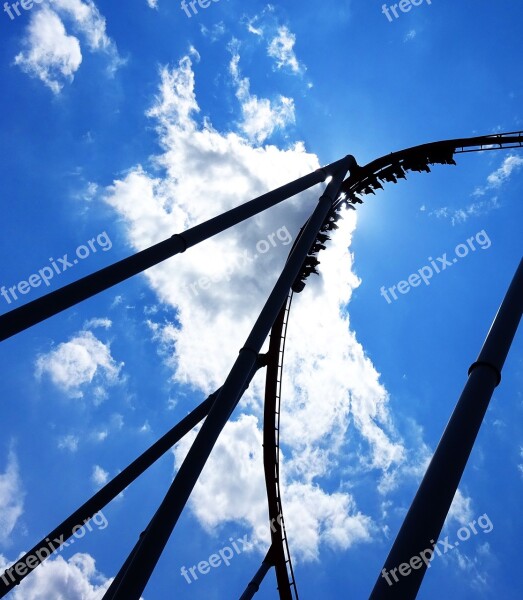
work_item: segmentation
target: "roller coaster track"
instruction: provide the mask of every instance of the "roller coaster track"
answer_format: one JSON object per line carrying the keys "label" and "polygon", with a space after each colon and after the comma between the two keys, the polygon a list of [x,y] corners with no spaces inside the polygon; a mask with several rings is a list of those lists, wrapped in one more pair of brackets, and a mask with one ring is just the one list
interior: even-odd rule
{"label": "roller coaster track", "polygon": [[283,514],[280,484],[280,468],[279,463],[280,441],[281,392],[287,327],[293,295],[291,291],[286,302],[283,306],[271,330],[269,349],[267,356],[267,365],[264,412],[263,447],[264,466],[272,541],[271,548],[271,556],[275,569],[279,593],[282,600],[298,600],[298,595],[287,538]]}
{"label": "roller coaster track", "polygon": [[365,165],[352,170],[349,177],[343,182],[340,194],[317,237],[304,263],[300,274],[293,285],[293,290],[298,293],[304,289],[306,280],[312,272],[318,274],[316,268],[319,264],[317,257],[320,250],[325,249],[325,242],[329,240],[327,233],[338,228],[335,222],[342,216],[339,212],[341,208],[346,207],[354,209],[356,205],[363,203],[362,195],[375,194],[376,189],[383,189],[382,182],[397,183],[398,179],[406,179],[408,171],[431,172],[430,166],[435,164],[456,165],[453,155],[475,152],[481,152],[494,150],[523,148],[523,131],[517,131],[476,137],[445,140],[415,146],[385,155]]}
{"label": "roller coaster track", "polygon": [[[302,291],[307,278],[318,264],[317,259],[311,268],[310,258],[314,260],[319,252],[318,245],[324,250],[323,242],[329,237],[325,234],[336,228],[337,212],[344,206],[353,207],[363,201],[355,194],[374,194],[374,190],[383,188],[379,180],[394,183],[409,171],[430,172],[429,164],[455,164],[454,154],[523,147],[523,131],[503,134],[448,140],[413,147],[381,157],[358,169],[345,180],[340,194],[317,237],[302,268],[302,277],[297,279],[289,296],[271,330],[269,350],[267,356],[267,367],[264,412],[264,465],[270,521],[275,524],[271,529],[272,544],[270,550],[271,561],[275,568],[280,600],[298,599],[297,589],[284,522],[281,498],[279,461],[280,449],[281,388],[287,328],[294,291],[298,293]],[[280,527],[275,522],[279,517]]]}
{"label": "roller coaster track", "polygon": [[[168,239],[22,306],[0,317],[0,342],[173,256],[325,180],[330,172],[334,177],[347,157],[318,170]],[[291,291],[271,329],[269,351],[266,357],[258,353],[256,362],[248,361],[250,372],[233,386],[238,402],[257,370],[267,365],[264,413],[264,464],[271,529],[272,543],[260,570],[245,597],[251,598],[270,566],[275,566],[280,600],[299,600],[283,517],[279,461],[280,455],[280,425],[283,371],[286,335],[293,293]],[[297,294],[304,289],[306,280],[319,263],[316,256],[325,246],[330,231],[337,229],[336,221],[343,216],[339,211],[344,206],[353,208],[364,201],[358,195],[375,194],[375,189],[383,189],[381,182],[397,183],[398,178],[406,179],[407,171],[429,172],[431,164],[455,164],[454,154],[523,147],[523,131],[468,138],[461,138],[420,145],[386,155],[363,166],[350,166],[350,176],[343,182],[340,192],[310,248],[292,288]],[[60,539],[60,546],[72,536],[78,523],[85,523],[110,502],[203,419],[207,418],[221,396],[221,387],[68,517],[5,572],[0,585],[1,599],[57,549],[50,541]],[[147,582],[168,537],[163,543],[149,543],[159,556],[147,566],[146,577],[141,577],[134,591],[137,599]],[[142,557],[139,567],[126,569],[126,565],[134,566],[133,554],[143,543],[139,540],[116,579],[128,580],[129,574],[143,573]],[[105,597],[129,599],[118,589]],[[24,561],[38,555],[38,562],[30,566]],[[190,492],[184,492],[183,507]],[[294,248],[301,234],[296,237]]]}

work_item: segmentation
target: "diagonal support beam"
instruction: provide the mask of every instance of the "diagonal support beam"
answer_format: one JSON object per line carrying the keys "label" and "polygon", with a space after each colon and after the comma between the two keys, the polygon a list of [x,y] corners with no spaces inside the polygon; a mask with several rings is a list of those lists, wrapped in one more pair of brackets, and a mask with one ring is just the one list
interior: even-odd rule
{"label": "diagonal support beam", "polygon": [[[207,415],[219,392],[218,389],[149,448],[95,494],[31,549],[0,576],[0,599],[15,587],[27,576],[73,535],[74,528],[87,522],[98,512],[123,491],[181,439]],[[59,539],[61,543],[54,543]]]}
{"label": "diagonal support beam", "polygon": [[105,600],[139,600],[156,565],[222,430],[238,403],[245,388],[245,382],[255,363],[262,346],[282,306],[310,248],[339,193],[340,188],[347,171],[355,166],[356,160],[350,155],[342,159],[303,232],[286,264],[226,380],[221,391],[159,508],[144,531],[125,564],[125,573],[120,572],[104,597]]}
{"label": "diagonal support beam", "polygon": [[204,241],[273,206],[324,181],[332,172],[340,167],[345,159],[342,159],[254,199],[172,237],[46,295],[0,316],[0,342],[101,292],[108,289],[149,268]]}

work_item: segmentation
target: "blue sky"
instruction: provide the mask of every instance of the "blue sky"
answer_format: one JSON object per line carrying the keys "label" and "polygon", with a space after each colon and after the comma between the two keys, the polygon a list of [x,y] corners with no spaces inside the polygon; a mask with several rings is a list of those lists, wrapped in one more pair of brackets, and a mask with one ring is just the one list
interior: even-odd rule
{"label": "blue sky", "polygon": [[[1,314],[349,153],[362,164],[395,150],[430,141],[523,129],[521,58],[521,6],[517,3],[426,1],[388,19],[379,2],[359,0],[273,3],[217,0],[188,17],[179,2],[144,0],[117,3],[106,0],[44,0],[27,10],[0,13],[2,235]],[[458,166],[435,166],[431,174],[414,174],[376,194],[346,215],[321,258],[320,277],[313,277],[293,305],[283,386],[282,443],[283,503],[300,598],[367,598],[446,423],[522,254],[523,153],[505,150],[457,156]],[[0,344],[3,437],[0,444],[0,567],[7,567],[223,382],[286,258],[291,243],[321,193],[320,186]],[[261,449],[263,372],[259,372],[225,430],[143,595],[146,600],[237,598],[258,567],[267,548],[268,532]],[[523,482],[523,337],[516,337],[441,538],[471,537],[432,562],[418,598],[520,599],[523,587],[513,561],[523,550],[519,515]],[[161,501],[192,440],[194,432],[107,507],[93,529],[38,568],[10,597],[16,599],[99,599]],[[445,255],[458,261],[389,303],[381,293]],[[188,583],[181,572],[234,544],[242,552]],[[48,281],[15,289],[16,299],[8,290],[42,271]],[[272,571],[256,597],[277,597]],[[485,525],[472,534],[468,524],[475,520]]]}

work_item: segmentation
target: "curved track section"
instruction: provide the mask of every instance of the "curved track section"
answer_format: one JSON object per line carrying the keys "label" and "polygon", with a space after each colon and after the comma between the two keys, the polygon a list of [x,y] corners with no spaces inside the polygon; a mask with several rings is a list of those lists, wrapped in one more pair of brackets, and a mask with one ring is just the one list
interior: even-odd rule
{"label": "curved track section", "polygon": [[[375,194],[375,190],[383,188],[382,182],[397,183],[398,179],[405,179],[408,171],[431,172],[430,166],[435,164],[456,165],[454,154],[523,147],[523,131],[493,135],[440,141],[409,148],[383,156],[361,167],[357,167],[343,183],[339,197],[335,202],[305,260],[300,274],[294,283],[288,299],[272,329],[269,347],[264,412],[264,463],[270,519],[276,526],[271,529],[272,541],[271,548],[281,600],[286,600],[298,597],[282,513],[279,470],[279,441],[281,402],[281,388],[286,332],[293,292],[299,293],[303,290],[308,276],[313,273],[318,274],[317,268],[320,263],[317,257],[320,251],[326,248],[325,243],[330,239],[328,234],[339,227],[335,224],[342,216],[339,211],[344,207],[353,208],[364,201],[357,195]],[[278,527],[274,519],[279,519],[282,525]]]}
{"label": "curved track section", "polygon": [[398,179],[406,179],[407,171],[431,172],[430,164],[456,165],[454,154],[523,147],[523,131],[485,136],[440,141],[409,148],[383,156],[362,167],[358,166],[343,183],[340,194],[327,217],[303,264],[300,274],[292,286],[292,290],[271,331],[269,350],[267,356],[267,370],[265,394],[263,439],[264,447],[264,465],[271,530],[272,544],[268,555],[275,568],[280,600],[299,600],[284,523],[280,489],[279,456],[281,402],[281,388],[287,327],[293,294],[303,291],[308,276],[313,273],[318,274],[317,268],[320,263],[317,256],[320,251],[326,248],[325,243],[330,239],[328,234],[339,227],[335,224],[342,216],[339,211],[344,207],[355,209],[355,205],[363,203],[359,195],[375,194],[375,190],[383,188],[382,182],[397,183]]}
{"label": "curved track section", "polygon": [[382,183],[397,183],[398,179],[406,179],[408,171],[424,172],[431,173],[430,166],[435,164],[456,165],[454,158],[456,154],[506,149],[523,148],[523,131],[518,131],[467,138],[459,138],[434,142],[412,147],[383,156],[365,165],[352,170],[350,176],[343,182],[340,194],[315,241],[305,261],[300,274],[293,285],[293,289],[297,294],[304,289],[306,280],[312,273],[318,274],[319,261],[317,256],[329,239],[328,233],[338,228],[335,222],[343,216],[338,211],[344,207],[355,209],[355,205],[363,203],[362,195],[375,194],[376,189],[383,189]]}
{"label": "curved track section", "polygon": [[275,568],[280,600],[298,600],[298,593],[294,575],[283,517],[283,510],[281,498],[279,464],[280,423],[281,405],[281,389],[287,325],[293,296],[291,291],[271,330],[269,350],[267,356],[267,366],[264,411],[263,446],[264,466],[272,541],[271,550],[271,556]]}

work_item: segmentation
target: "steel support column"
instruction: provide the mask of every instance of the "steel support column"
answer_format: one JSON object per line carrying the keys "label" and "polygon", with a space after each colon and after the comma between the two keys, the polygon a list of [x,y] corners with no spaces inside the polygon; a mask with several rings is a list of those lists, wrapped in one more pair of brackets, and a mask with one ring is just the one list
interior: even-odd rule
{"label": "steel support column", "polygon": [[[414,600],[424,577],[431,552],[439,536],[466,465],[494,390],[501,381],[501,372],[522,315],[523,307],[523,263],[522,259],[477,359],[470,368],[468,380],[436,450],[374,588],[369,600]],[[412,559],[425,551],[426,561],[422,561],[421,567],[411,568],[408,575],[397,574],[400,565],[409,564]]]}

